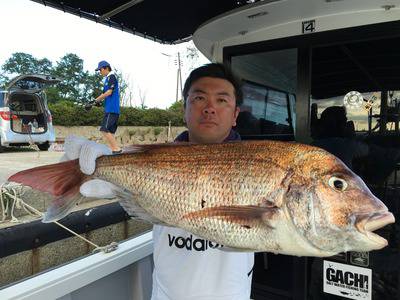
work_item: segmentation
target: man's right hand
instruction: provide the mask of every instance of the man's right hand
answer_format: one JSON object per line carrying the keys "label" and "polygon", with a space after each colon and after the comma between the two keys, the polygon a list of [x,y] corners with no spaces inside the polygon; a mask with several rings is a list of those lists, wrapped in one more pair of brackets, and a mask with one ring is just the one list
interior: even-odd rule
{"label": "man's right hand", "polygon": [[99,144],[95,142],[82,137],[71,135],[65,139],[64,147],[65,153],[61,160],[63,161],[75,159],[79,159],[80,168],[83,173],[87,175],[91,175],[95,171],[96,163],[96,159],[101,156],[106,155],[111,155],[112,153],[110,148],[103,144]]}
{"label": "man's right hand", "polygon": [[87,111],[90,111],[93,105],[89,103],[87,103],[84,105],[84,109]]}
{"label": "man's right hand", "polygon": [[[83,173],[87,175],[90,175],[94,173],[96,166],[96,159],[101,156],[106,155],[111,155],[112,153],[111,149],[105,145],[94,142],[82,137],[71,135],[66,138],[65,143],[65,153],[61,160],[64,161],[75,159],[79,159],[80,168]],[[115,198],[114,189],[115,191],[115,186],[108,182],[98,179],[93,179],[85,182],[80,188],[80,192],[84,197],[107,198]]]}

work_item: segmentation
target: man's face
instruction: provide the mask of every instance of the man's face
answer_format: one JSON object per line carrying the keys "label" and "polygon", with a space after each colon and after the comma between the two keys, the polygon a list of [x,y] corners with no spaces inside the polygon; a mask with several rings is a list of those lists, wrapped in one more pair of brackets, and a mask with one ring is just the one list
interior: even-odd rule
{"label": "man's face", "polygon": [[188,92],[185,111],[185,118],[189,132],[189,141],[197,143],[218,143],[223,142],[225,138],[229,135],[231,128],[236,125],[236,120],[239,113],[239,109],[236,105],[236,99],[233,85],[229,81],[219,78],[203,77],[193,83]]}
{"label": "man's face", "polygon": [[100,74],[104,77],[105,75],[106,77],[108,73],[108,69],[106,68],[100,68],[99,73],[100,71]]}

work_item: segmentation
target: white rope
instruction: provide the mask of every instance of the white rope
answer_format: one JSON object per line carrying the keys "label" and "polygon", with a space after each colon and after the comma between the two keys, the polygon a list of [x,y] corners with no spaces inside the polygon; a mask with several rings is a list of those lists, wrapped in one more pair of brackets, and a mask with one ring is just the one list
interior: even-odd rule
{"label": "white rope", "polygon": [[[21,222],[14,215],[14,209],[15,207],[24,209],[26,212],[32,216],[35,216],[39,218],[43,218],[43,213],[31,206],[25,202],[19,197],[17,197],[18,191],[17,193],[16,187],[22,188],[21,186],[10,183],[3,183],[0,187],[0,199],[2,211],[2,219],[0,222],[5,222],[9,208],[9,201],[6,201],[6,206],[4,206],[5,196],[12,200],[10,217],[11,215],[11,222]],[[104,246],[99,246],[70,229],[57,221],[52,222],[56,224],[69,232],[79,238],[83,240],[94,247],[93,253],[102,251],[106,253],[112,252],[118,248],[118,243],[114,242],[108,245]],[[11,190],[12,194],[8,191]]]}
{"label": "white rope", "polygon": [[0,222],[1,223],[5,221],[6,217],[6,209],[4,205],[3,194],[3,185],[5,184],[2,184],[0,188],[1,189],[0,192],[0,201],[2,212],[2,218]]}
{"label": "white rope", "polygon": [[33,126],[32,122],[30,122],[28,123],[29,127],[28,131],[29,141],[29,147],[37,152],[37,158],[40,158],[40,150],[36,144],[35,144],[31,135]]}

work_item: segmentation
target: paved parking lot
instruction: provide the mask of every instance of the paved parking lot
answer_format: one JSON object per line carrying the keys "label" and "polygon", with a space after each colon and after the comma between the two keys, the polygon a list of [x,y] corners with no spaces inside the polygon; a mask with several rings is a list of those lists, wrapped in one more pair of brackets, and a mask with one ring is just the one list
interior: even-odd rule
{"label": "paved parking lot", "polygon": [[62,156],[64,152],[47,151],[43,151],[39,152],[31,150],[23,150],[17,149],[15,150],[11,149],[7,149],[5,153],[0,153],[0,183],[5,182],[9,176],[17,172],[25,169],[32,168],[37,166],[49,164],[58,162]]}

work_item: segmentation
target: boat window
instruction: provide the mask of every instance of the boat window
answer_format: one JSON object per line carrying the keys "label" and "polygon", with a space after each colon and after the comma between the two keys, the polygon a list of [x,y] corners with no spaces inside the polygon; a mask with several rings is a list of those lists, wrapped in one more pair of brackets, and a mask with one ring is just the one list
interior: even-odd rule
{"label": "boat window", "polygon": [[286,49],[284,50],[233,56],[231,61],[233,70],[237,75],[243,79],[243,93],[244,99],[238,119],[236,130],[241,134],[244,139],[251,138],[264,139],[266,138],[291,140],[294,138],[295,116],[295,107],[297,75],[297,49]]}
{"label": "boat window", "polygon": [[[398,219],[400,214],[399,196],[400,192],[400,69],[400,55],[394,46],[400,42],[400,38],[395,39],[382,39],[327,46],[316,47],[312,50],[311,103],[311,134],[314,145],[325,149],[339,158],[362,179],[375,196],[379,198]],[[388,246],[378,251],[345,253],[324,260],[359,266],[363,270],[372,269],[372,286],[368,290],[369,296],[373,295],[373,299],[399,299],[400,291],[400,274],[398,265],[393,265],[399,258],[399,226],[391,224],[375,232],[388,240]],[[311,270],[309,299],[319,299],[324,296],[323,259],[314,258],[310,260]],[[392,266],[394,267],[381,269],[379,265]]]}

